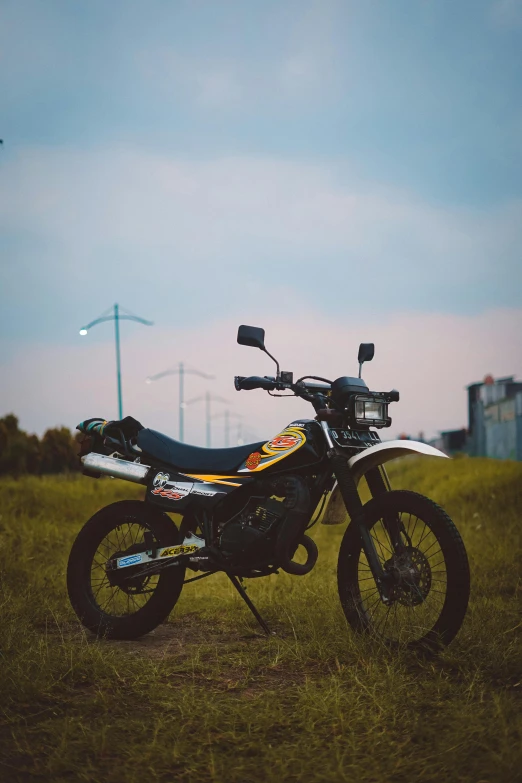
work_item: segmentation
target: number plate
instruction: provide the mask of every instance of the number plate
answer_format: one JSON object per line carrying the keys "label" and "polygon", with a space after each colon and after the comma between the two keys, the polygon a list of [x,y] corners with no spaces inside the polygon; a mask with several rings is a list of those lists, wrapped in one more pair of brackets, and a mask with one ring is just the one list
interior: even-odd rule
{"label": "number plate", "polygon": [[360,431],[341,429],[332,429],[330,430],[333,441],[339,446],[353,448],[366,448],[380,442],[380,438],[377,432],[371,431]]}

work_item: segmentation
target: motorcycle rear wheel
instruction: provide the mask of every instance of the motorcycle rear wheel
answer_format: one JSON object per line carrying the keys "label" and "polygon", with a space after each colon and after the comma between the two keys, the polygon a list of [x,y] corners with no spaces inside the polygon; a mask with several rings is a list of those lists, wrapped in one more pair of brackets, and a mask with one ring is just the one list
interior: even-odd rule
{"label": "motorcycle rear wheel", "polygon": [[[469,600],[470,580],[468,560],[463,541],[454,523],[442,508],[428,498],[414,492],[401,490],[389,492],[373,499],[364,506],[364,521],[373,539],[378,557],[384,570],[393,575],[393,595],[390,605],[383,604],[361,543],[356,525],[349,525],[342,540],[338,562],[338,588],[342,607],[349,624],[357,632],[368,633],[393,646],[403,645],[432,650],[449,644],[458,632],[463,622]],[[395,554],[383,520],[384,515],[399,515],[403,528],[401,537],[405,546],[402,556]]]}
{"label": "motorcycle rear wheel", "polygon": [[69,559],[67,573],[67,589],[73,609],[84,626],[100,637],[111,639],[135,639],[151,631],[166,619],[179,598],[183,585],[185,568],[181,563],[164,569],[158,574],[141,576],[138,569],[133,569],[137,577],[123,580],[120,586],[111,584],[104,566],[109,559],[145,549],[144,532],[150,532],[158,546],[168,546],[180,543],[179,531],[173,521],[165,514],[141,501],[124,500],[114,503],[102,509],[87,521],[74,542]]}

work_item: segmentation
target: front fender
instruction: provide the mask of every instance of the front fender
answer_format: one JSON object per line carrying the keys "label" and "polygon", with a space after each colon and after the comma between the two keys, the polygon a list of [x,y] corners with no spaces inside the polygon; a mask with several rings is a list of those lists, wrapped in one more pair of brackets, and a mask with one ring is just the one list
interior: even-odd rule
{"label": "front fender", "polygon": [[[348,464],[357,485],[362,477],[368,470],[384,464],[389,461],[411,454],[448,458],[443,452],[425,443],[408,440],[395,440],[377,444],[366,449],[350,458]],[[326,525],[341,524],[346,521],[347,513],[337,483],[336,483],[330,495],[327,507],[321,522]]]}

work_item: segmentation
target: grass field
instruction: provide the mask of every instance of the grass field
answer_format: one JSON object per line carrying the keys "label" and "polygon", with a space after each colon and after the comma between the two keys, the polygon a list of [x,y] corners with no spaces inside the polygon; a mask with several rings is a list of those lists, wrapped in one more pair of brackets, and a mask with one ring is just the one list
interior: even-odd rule
{"label": "grass field", "polygon": [[137,642],[99,642],[81,630],[67,602],[65,572],[70,545],[86,518],[112,500],[140,496],[143,490],[122,482],[74,477],[5,479],[0,482],[0,780],[11,781],[206,781],[377,781],[457,781],[473,783],[522,781],[522,649],[521,596],[522,464],[462,458],[453,461],[408,459],[389,470],[394,488],[410,488],[428,495],[446,508],[463,534],[471,562],[472,597],[467,619],[457,639],[440,657],[424,661],[405,651],[395,655],[366,639],[353,636],[339,607],[335,581],[336,555],[345,526],[313,528],[321,554],[316,568],[304,578],[283,574],[249,583],[249,593],[278,635],[268,639],[260,634],[253,618],[222,574],[187,586],[168,623]]}

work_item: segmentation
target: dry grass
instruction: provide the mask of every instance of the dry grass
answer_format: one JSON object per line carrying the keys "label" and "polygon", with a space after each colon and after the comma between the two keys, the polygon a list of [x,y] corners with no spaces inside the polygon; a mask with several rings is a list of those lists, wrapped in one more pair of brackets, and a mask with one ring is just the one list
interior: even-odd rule
{"label": "dry grass", "polygon": [[355,637],[347,627],[338,602],[335,581],[336,556],[344,527],[313,529],[321,554],[316,568],[306,577],[275,576],[249,583],[249,593],[278,635],[266,640],[227,580],[220,575],[187,586],[168,623],[137,642],[98,642],[81,630],[69,608],[65,588],[65,567],[71,543],[83,522],[98,508],[116,499],[140,495],[140,490],[127,483],[71,478],[5,480],[0,483],[0,580],[2,620],[0,627],[0,781],[102,781],[283,781],[461,781],[467,783],[522,780],[522,671],[520,598],[522,464],[463,459],[450,462],[411,459],[396,464],[391,472],[393,485],[422,491],[441,503],[456,520],[468,547],[472,570],[472,600],[466,622],[457,639],[441,657],[427,661],[403,652],[395,656],[368,640]]}

